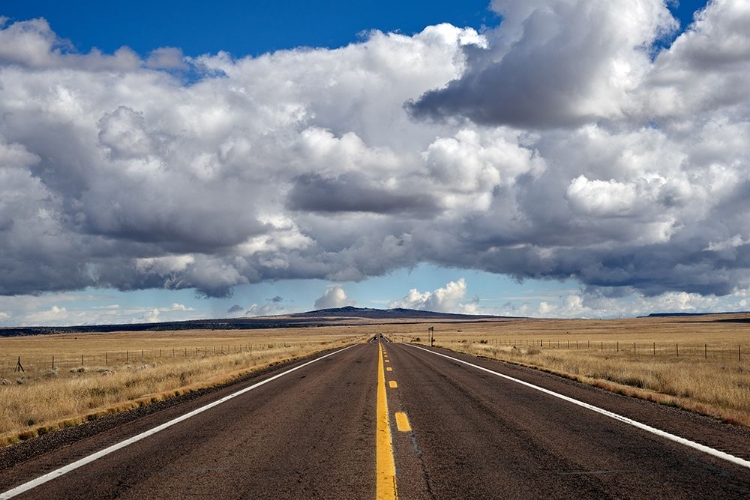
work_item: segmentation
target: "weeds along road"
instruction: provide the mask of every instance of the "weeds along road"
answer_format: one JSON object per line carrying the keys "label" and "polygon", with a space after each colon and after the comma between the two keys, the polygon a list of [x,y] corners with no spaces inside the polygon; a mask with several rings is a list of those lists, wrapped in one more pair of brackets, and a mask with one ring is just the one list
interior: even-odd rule
{"label": "weeds along road", "polygon": [[[405,498],[747,498],[750,494],[750,432],[677,410],[606,393],[543,373],[435,349],[431,351],[403,344],[373,342],[346,349],[305,365],[298,363],[177,407],[171,408],[0,471],[0,499],[18,486],[193,411],[243,389],[243,393],[57,477],[20,493],[16,498],[325,498],[340,499]],[[698,450],[633,425],[628,419],[694,441],[715,451]],[[574,402],[540,391],[538,387],[572,398]],[[614,418],[577,402],[622,416]],[[734,462],[721,457],[722,452],[737,458]]]}

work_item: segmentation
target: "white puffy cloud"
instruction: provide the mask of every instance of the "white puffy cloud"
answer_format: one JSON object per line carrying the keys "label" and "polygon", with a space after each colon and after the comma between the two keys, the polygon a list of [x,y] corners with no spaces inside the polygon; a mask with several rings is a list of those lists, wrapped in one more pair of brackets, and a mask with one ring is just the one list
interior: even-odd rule
{"label": "white puffy cloud", "polygon": [[637,193],[635,187],[631,184],[620,183],[613,180],[605,181],[597,180],[591,181],[582,175],[572,181],[567,190],[568,199],[575,209],[583,213],[602,217],[624,215],[630,214],[635,208]]}
{"label": "white puffy cloud", "polygon": [[750,89],[743,83],[750,68],[750,10],[744,0],[712,0],[696,17],[694,24],[674,42],[669,49],[659,54],[652,69],[645,79],[645,84],[638,90],[642,113],[674,119],[701,122],[697,115],[708,111],[707,120],[715,119],[716,111],[722,110],[731,111],[735,107],[745,107],[750,95]]}
{"label": "white puffy cloud", "polygon": [[334,285],[326,288],[322,296],[315,300],[314,306],[314,310],[338,308],[355,304],[355,302],[349,299],[345,290],[339,285]]}
{"label": "white puffy cloud", "polygon": [[467,285],[464,278],[459,278],[458,280],[447,283],[445,286],[432,291],[421,292],[416,289],[411,289],[402,299],[394,301],[389,304],[389,308],[402,308],[449,313],[456,313],[473,314],[477,313],[477,307],[475,303],[471,302],[465,302],[467,290]]}
{"label": "white puffy cloud", "polygon": [[[750,112],[747,1],[714,0],[668,48],[656,44],[677,27],[663,1],[534,0],[526,2],[495,0],[491,7],[503,17],[499,26],[482,34],[442,23],[411,36],[373,31],[363,41],[335,49],[294,49],[239,59],[225,52],[185,58],[179,48],[157,48],[144,59],[124,47],[113,54],[78,53],[42,19],[0,23],[0,276],[0,295],[19,295],[96,288],[131,290],[151,288],[192,289],[205,296],[227,297],[237,285],[284,279],[360,280],[423,263],[506,274],[518,279],[573,279],[589,290],[621,290],[644,297],[736,295],[750,287],[750,152]],[[416,292],[403,303],[469,306],[446,287],[445,292]]]}
{"label": "white puffy cloud", "polygon": [[66,307],[60,307],[54,304],[50,309],[30,314],[27,316],[27,320],[34,324],[63,324],[69,321],[69,315]]}
{"label": "white puffy cloud", "polygon": [[207,311],[199,311],[190,306],[176,302],[166,306],[154,304],[133,306],[114,303],[117,299],[111,295],[111,291],[88,290],[81,292],[47,293],[35,295],[0,296],[0,325],[12,327],[91,325],[102,324],[126,324],[141,323],[150,318],[158,317],[158,321],[176,321],[205,318]]}
{"label": "white puffy cloud", "polygon": [[462,77],[439,89],[428,92],[412,105],[412,111],[418,116],[442,116],[459,114],[479,123],[534,127],[576,126],[593,120],[620,118],[628,103],[629,93],[636,89],[650,65],[648,48],[660,37],[676,29],[677,25],[662,0],[600,2],[589,0],[536,0],[525,2],[510,0],[493,0],[492,9],[504,18],[499,27],[489,35],[491,42],[488,49],[475,54]]}
{"label": "white puffy cloud", "polygon": [[249,316],[265,316],[283,314],[286,309],[283,305],[272,301],[273,302],[262,304],[253,303],[250,308],[245,311],[244,315]]}

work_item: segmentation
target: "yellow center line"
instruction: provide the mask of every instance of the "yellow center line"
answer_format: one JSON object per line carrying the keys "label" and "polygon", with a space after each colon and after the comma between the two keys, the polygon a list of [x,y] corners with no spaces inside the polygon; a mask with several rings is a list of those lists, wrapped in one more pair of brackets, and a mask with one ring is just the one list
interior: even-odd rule
{"label": "yellow center line", "polygon": [[397,388],[398,386],[396,381],[391,380],[390,382],[389,380],[389,387],[392,388]]}
{"label": "yellow center line", "polygon": [[391,372],[392,370],[392,368],[391,367],[387,367],[386,370],[386,371]]}
{"label": "yellow center line", "polygon": [[380,353],[378,367],[378,383],[376,413],[377,414],[376,457],[377,471],[376,494],[377,499],[389,500],[397,498],[396,485],[395,460],[393,455],[392,442],[388,411],[383,354],[382,344],[379,348]]}
{"label": "yellow center line", "polygon": [[410,432],[412,429],[409,422],[407,415],[403,412],[396,412],[395,414],[396,424],[398,431],[403,432]]}

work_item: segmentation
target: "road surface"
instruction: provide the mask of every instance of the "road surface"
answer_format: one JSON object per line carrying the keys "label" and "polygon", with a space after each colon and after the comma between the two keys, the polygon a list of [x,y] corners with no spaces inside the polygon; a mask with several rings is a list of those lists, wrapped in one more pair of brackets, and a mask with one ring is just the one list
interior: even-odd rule
{"label": "road surface", "polygon": [[[543,373],[470,356],[379,340],[338,351],[316,361],[295,364],[156,413],[0,470],[0,498],[133,498],[301,499],[445,498],[750,498],[750,432],[685,412],[608,393]],[[708,452],[648,431],[653,428],[707,447]],[[136,436],[135,442],[117,448],[118,444]],[[117,447],[99,458],[90,455]],[[182,421],[174,421],[192,411],[198,412]],[[47,473],[58,477],[34,481]]]}

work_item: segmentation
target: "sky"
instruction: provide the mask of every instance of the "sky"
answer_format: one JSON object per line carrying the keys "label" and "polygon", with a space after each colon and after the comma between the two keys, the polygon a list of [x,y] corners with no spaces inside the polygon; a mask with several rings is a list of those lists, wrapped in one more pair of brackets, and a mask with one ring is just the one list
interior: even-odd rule
{"label": "sky", "polygon": [[0,326],[124,323],[281,314],[348,305],[536,317],[624,317],[660,312],[745,311],[750,283],[750,53],[750,5],[747,1],[579,0],[249,2],[227,1],[209,8],[199,2],[53,2],[0,2]]}

